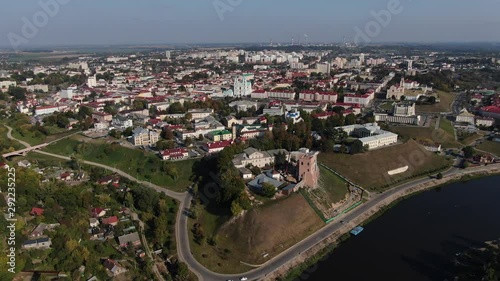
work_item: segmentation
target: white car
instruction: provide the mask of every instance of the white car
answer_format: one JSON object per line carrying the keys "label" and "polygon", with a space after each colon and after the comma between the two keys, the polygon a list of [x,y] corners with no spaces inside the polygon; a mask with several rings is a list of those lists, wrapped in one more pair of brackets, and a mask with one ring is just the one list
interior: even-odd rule
{"label": "white car", "polygon": [[248,280],[248,278],[246,277],[241,277],[240,280],[243,281]]}

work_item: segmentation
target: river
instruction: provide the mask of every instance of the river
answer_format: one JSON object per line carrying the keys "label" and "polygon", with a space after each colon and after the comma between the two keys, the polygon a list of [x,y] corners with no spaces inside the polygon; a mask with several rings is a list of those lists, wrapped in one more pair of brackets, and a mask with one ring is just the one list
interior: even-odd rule
{"label": "river", "polygon": [[424,192],[401,202],[365,227],[364,231],[356,237],[352,237],[338,247],[327,258],[305,272],[299,280],[324,281],[330,280],[349,281],[381,280],[388,281],[436,281],[451,280],[452,261],[455,254],[471,247],[480,245],[485,241],[500,238],[500,176],[494,176],[461,183],[454,183],[444,187]]}

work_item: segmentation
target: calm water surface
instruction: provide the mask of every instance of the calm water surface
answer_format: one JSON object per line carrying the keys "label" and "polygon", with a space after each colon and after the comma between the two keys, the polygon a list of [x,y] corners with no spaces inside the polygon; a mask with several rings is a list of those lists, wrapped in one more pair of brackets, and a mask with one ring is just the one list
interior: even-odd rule
{"label": "calm water surface", "polygon": [[358,236],[351,238],[315,267],[309,269],[299,280],[325,281],[329,280],[352,281],[377,280],[392,281],[434,281],[453,280],[450,276],[453,258],[456,253],[472,246],[480,245],[484,241],[500,238],[500,175],[461,183],[455,183],[435,190],[431,190],[401,202],[382,216],[366,226],[364,231]]}

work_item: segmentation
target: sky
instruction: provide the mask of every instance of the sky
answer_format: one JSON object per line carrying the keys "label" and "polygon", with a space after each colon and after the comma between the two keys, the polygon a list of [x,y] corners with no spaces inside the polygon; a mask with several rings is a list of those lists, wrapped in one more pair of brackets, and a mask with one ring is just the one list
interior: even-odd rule
{"label": "sky", "polygon": [[[260,43],[279,42],[304,41],[306,37],[309,42],[341,42],[345,36],[347,41],[376,42],[451,42],[500,41],[500,0],[221,0],[1,0],[0,5],[0,46],[45,46],[142,44],[205,43]],[[49,15],[41,3],[52,3]],[[397,8],[389,9],[390,4]],[[27,26],[35,27],[34,31]]]}

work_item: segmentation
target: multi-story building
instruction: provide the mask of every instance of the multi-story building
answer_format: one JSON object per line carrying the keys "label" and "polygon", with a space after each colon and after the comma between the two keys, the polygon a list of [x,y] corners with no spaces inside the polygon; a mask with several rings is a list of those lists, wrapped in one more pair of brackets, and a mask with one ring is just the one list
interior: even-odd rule
{"label": "multi-story building", "polygon": [[164,160],[179,160],[187,158],[189,155],[189,153],[187,149],[185,148],[173,148],[175,149],[170,149],[162,151],[160,154],[161,158]]}
{"label": "multi-story building", "polygon": [[159,138],[159,134],[157,131],[145,129],[140,127],[133,130],[133,134],[132,139],[133,143],[135,146],[148,145],[154,145],[158,142]]}
{"label": "multi-story building", "polygon": [[217,142],[219,141],[230,140],[234,137],[233,136],[231,132],[227,130],[217,130],[215,131],[209,132],[207,135],[210,140]]}
{"label": "multi-story building", "polygon": [[111,114],[106,113],[102,112],[93,112],[92,114],[92,118],[98,122],[108,122],[112,121],[113,118]]}
{"label": "multi-story building", "polygon": [[62,112],[68,107],[66,106],[41,106],[35,108],[35,115],[40,115],[51,114],[57,112]]}
{"label": "multi-story building", "polygon": [[463,108],[460,113],[456,117],[456,122],[461,122],[471,124],[475,124],[475,116],[467,111],[467,109]]}
{"label": "multi-story building", "polygon": [[344,103],[353,104],[358,105],[362,107],[366,107],[370,105],[371,101],[373,100],[375,96],[375,92],[373,91],[369,91],[365,94],[360,95],[356,94],[346,94],[344,97]]}
{"label": "multi-story building", "polygon": [[476,126],[492,127],[495,123],[495,119],[494,118],[484,117],[477,117],[475,121]]}
{"label": "multi-story building", "polygon": [[383,130],[375,123],[369,123],[361,125],[358,124],[354,125],[350,125],[336,128],[341,129],[351,136],[358,137],[361,142],[362,142],[363,146],[367,145],[369,150],[397,143],[398,135],[388,131]]}
{"label": "multi-story building", "polygon": [[251,147],[244,150],[244,152],[235,156],[232,161],[235,167],[239,169],[245,167],[249,165],[255,166],[261,168],[271,165],[275,160],[275,155],[281,152],[285,154],[289,153],[284,149],[268,151],[261,151],[257,149]]}
{"label": "multi-story building", "polygon": [[250,75],[245,74],[235,79],[234,84],[234,88],[233,92],[235,97],[250,96],[253,90],[252,89],[252,84],[250,80]]}
{"label": "multi-story building", "polygon": [[216,153],[221,151],[225,148],[232,145],[233,142],[231,140],[228,140],[224,141],[210,142],[203,144],[202,149],[203,149],[209,153]]}
{"label": "multi-story building", "polygon": [[113,118],[111,123],[113,127],[123,130],[124,130],[130,127],[133,127],[133,122],[131,118],[120,116],[115,116],[117,117]]}
{"label": "multi-story building", "polygon": [[389,88],[387,92],[386,99],[391,99],[400,100],[402,96],[406,95],[405,94],[404,79],[403,77],[399,85],[394,85]]}
{"label": "multi-story building", "polygon": [[214,113],[213,109],[209,108],[205,108],[207,109],[194,109],[188,110],[187,114],[188,113],[191,114],[191,120],[196,120],[205,118],[213,114]]}
{"label": "multi-story building", "polygon": [[251,93],[251,98],[256,99],[287,99],[291,100],[295,99],[295,92],[291,91],[274,91],[256,90]]}
{"label": "multi-story building", "polygon": [[299,93],[299,100],[308,101],[324,102],[335,103],[337,102],[338,94],[334,92],[327,92],[307,91],[303,91]]}
{"label": "multi-story building", "polygon": [[321,73],[323,73],[329,75],[331,71],[331,64],[329,63],[317,63],[316,66],[316,72]]}

